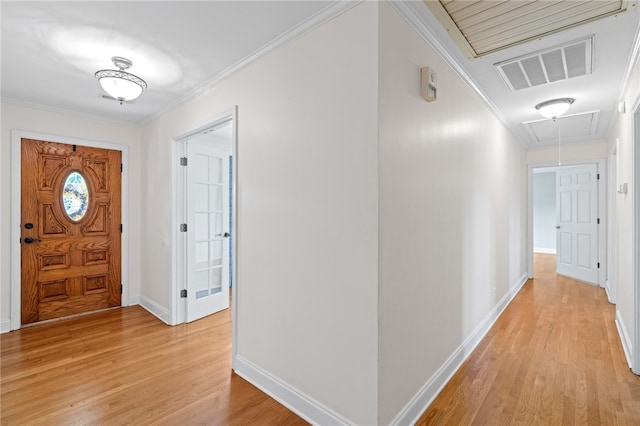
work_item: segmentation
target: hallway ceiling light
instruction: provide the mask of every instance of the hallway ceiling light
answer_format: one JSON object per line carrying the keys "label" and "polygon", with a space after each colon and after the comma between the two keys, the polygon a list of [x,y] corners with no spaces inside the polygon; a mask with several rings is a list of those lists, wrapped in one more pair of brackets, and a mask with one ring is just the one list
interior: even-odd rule
{"label": "hallway ceiling light", "polygon": [[571,98],[560,98],[543,102],[536,105],[535,107],[543,117],[547,118],[551,118],[555,120],[556,118],[565,114],[575,99]]}
{"label": "hallway ceiling light", "polygon": [[131,61],[125,58],[116,56],[111,58],[114,64],[120,70],[100,70],[95,73],[95,77],[100,83],[103,89],[112,97],[120,102],[129,101],[137,98],[147,87],[146,82],[140,78],[125,71],[133,65]]}

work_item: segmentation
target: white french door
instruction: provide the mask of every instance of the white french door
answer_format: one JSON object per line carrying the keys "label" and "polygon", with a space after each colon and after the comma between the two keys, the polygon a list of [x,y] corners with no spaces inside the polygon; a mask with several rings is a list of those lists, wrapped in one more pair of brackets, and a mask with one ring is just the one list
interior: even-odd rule
{"label": "white french door", "polygon": [[187,323],[229,307],[229,149],[205,141],[189,140],[187,144],[186,190],[187,244],[187,304],[186,311]]}
{"label": "white french door", "polygon": [[597,168],[595,164],[585,165],[558,169],[556,176],[557,238],[557,252],[556,261],[557,273],[594,284],[598,284],[598,227]]}

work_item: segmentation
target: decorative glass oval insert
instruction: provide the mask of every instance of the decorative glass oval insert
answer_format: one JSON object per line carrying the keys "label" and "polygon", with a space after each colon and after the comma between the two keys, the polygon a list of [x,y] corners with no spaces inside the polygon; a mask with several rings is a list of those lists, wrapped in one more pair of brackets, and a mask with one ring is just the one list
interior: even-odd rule
{"label": "decorative glass oval insert", "polygon": [[75,172],[70,173],[65,181],[63,189],[62,198],[63,205],[65,212],[71,220],[76,221],[76,222],[82,219],[88,209],[89,197],[89,192],[85,178],[79,172]]}

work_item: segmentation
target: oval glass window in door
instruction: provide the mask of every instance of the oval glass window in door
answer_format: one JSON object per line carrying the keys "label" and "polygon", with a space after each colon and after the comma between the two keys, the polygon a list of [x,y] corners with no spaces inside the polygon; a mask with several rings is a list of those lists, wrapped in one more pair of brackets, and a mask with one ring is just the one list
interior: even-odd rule
{"label": "oval glass window in door", "polygon": [[82,219],[86,213],[89,205],[89,193],[86,181],[82,174],[76,171],[74,171],[68,175],[64,183],[62,195],[62,200],[64,211],[71,220],[76,222]]}

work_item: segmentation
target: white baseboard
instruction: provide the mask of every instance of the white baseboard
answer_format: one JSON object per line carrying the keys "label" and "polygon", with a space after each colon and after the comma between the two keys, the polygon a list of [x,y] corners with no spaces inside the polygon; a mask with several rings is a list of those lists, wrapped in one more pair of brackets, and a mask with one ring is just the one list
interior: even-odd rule
{"label": "white baseboard", "polygon": [[557,253],[556,249],[550,248],[542,248],[534,247],[533,250],[534,253],[552,254],[556,254]]}
{"label": "white baseboard", "polygon": [[0,322],[0,334],[9,332],[11,329],[11,324],[10,320],[3,320],[1,321]]}
{"label": "white baseboard", "polygon": [[170,313],[166,309],[159,305],[155,302],[141,295],[139,298],[139,305],[161,320],[167,324],[169,324],[170,318]]}
{"label": "white baseboard", "polygon": [[245,379],[294,412],[308,422],[315,425],[349,425],[353,423],[296,389],[265,371],[241,356],[237,356],[234,360],[234,369],[237,374]]}
{"label": "white baseboard", "polygon": [[624,322],[620,314],[619,310],[616,309],[616,317],[615,322],[625,355],[629,368],[633,368],[632,365],[632,345],[631,340],[624,324]]}
{"label": "white baseboard", "polygon": [[613,296],[612,292],[610,288],[610,281],[608,280],[605,281],[605,286],[604,286],[608,301],[612,304],[616,304],[616,301]]}
{"label": "white baseboard", "polygon": [[527,274],[523,274],[510,290],[495,306],[486,316],[483,320],[447,360],[414,396],[400,412],[391,423],[393,425],[412,425],[416,423],[419,418],[465,361],[484,337],[504,310],[509,304],[527,281]]}

